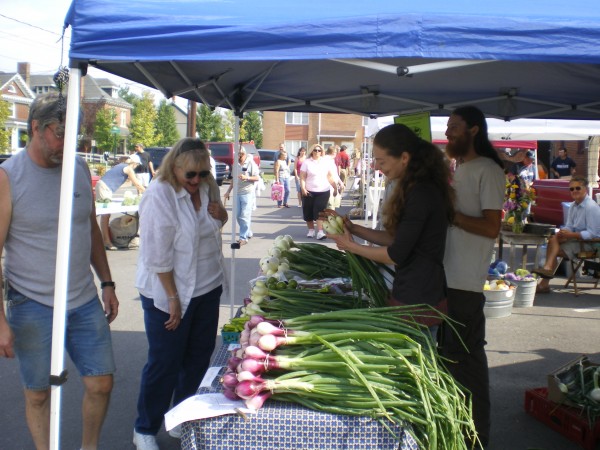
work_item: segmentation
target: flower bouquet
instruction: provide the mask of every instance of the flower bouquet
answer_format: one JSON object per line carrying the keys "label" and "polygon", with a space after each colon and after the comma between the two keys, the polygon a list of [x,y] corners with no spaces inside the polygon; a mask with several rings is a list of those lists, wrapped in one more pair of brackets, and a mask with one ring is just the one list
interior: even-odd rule
{"label": "flower bouquet", "polygon": [[505,200],[503,206],[505,212],[504,219],[506,224],[510,225],[513,233],[522,233],[526,217],[530,213],[531,206],[535,204],[536,193],[534,187],[526,187],[520,184],[516,177],[512,180],[507,180],[506,187]]}

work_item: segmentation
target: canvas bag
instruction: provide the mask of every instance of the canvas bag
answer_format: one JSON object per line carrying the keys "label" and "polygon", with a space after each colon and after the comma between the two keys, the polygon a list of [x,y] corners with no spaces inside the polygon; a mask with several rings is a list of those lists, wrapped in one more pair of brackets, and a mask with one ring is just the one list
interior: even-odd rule
{"label": "canvas bag", "polygon": [[109,227],[110,229],[111,240],[114,245],[119,248],[128,248],[129,244],[134,237],[136,237],[138,228],[138,220],[136,216],[124,215],[110,221]]}

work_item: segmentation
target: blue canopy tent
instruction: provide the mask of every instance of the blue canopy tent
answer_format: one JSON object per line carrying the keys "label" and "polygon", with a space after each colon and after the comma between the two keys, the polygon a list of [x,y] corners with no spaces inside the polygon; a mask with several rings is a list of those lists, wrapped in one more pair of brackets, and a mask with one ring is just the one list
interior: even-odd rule
{"label": "blue canopy tent", "polygon": [[294,6],[273,0],[242,1],[154,1],[74,0],[65,22],[72,26],[71,59],[155,88],[168,97],[176,95],[214,106],[224,106],[239,112],[252,110],[337,111],[381,116],[416,111],[429,111],[434,115],[445,115],[458,104],[476,104],[490,117],[506,119],[532,117],[584,119],[600,117],[600,51],[600,11],[591,0],[528,2],[516,0],[493,1],[481,4],[466,0],[451,2],[436,0],[417,2],[378,0],[367,2],[352,0],[322,2],[310,0]]}
{"label": "blue canopy tent", "polygon": [[[79,80],[89,65],[160,90],[166,97],[179,96],[215,107],[220,106],[232,109],[239,116],[246,111],[261,110],[356,113],[371,116],[427,111],[434,115],[446,115],[458,105],[475,104],[488,116],[507,120],[528,117],[560,119],[596,119],[600,117],[600,11],[593,0],[558,1],[493,0],[488,2],[433,0],[417,2],[380,0],[306,1],[297,4],[271,0],[237,1],[199,0],[74,0],[64,23],[72,28],[70,55],[71,76],[62,189],[59,232],[55,316],[64,315],[67,275],[60,259],[68,256],[73,173]],[[52,373],[59,374],[63,366],[62,337],[55,334]],[[64,319],[55,318],[55,329],[64,330]],[[53,425],[53,449],[58,447],[58,433]],[[57,419],[54,389],[51,418]]]}

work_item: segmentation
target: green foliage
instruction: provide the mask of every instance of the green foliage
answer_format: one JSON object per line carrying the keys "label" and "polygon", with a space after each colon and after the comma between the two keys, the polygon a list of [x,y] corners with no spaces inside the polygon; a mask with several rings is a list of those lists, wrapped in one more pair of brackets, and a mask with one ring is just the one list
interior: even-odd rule
{"label": "green foliage", "polygon": [[102,151],[111,151],[115,146],[115,140],[119,137],[111,133],[111,129],[116,122],[116,113],[114,108],[108,109],[102,108],[97,111],[94,129],[94,138],[96,141],[97,148]]}
{"label": "green foliage", "polygon": [[154,106],[154,99],[153,94],[149,91],[144,91],[141,98],[135,101],[132,112],[130,126],[129,124],[130,136],[129,141],[133,147],[137,142],[142,143],[145,147],[154,146],[158,140],[157,138],[155,125],[158,117],[158,113]]}
{"label": "green foliage", "polygon": [[128,86],[124,86],[119,89],[118,93],[119,97],[126,101],[132,105],[136,105],[135,104],[139,99],[140,101],[140,97],[133,93],[131,93]]}
{"label": "green foliage", "polygon": [[7,120],[10,116],[11,112],[10,104],[6,101],[0,99],[0,152],[6,153],[11,151],[10,145],[10,141],[11,129],[6,129],[5,124]]}
{"label": "green foliage", "polygon": [[208,142],[217,142],[226,140],[222,122],[222,117],[218,112],[214,111],[202,104],[200,104],[197,111],[196,124],[196,129],[201,140]]}
{"label": "green foliage", "polygon": [[167,102],[164,98],[160,103],[158,108],[156,126],[156,134],[157,138],[156,145],[159,146],[169,147],[174,145],[180,138],[177,128],[175,113],[173,105],[167,103]]}
{"label": "green foliage", "polygon": [[243,118],[240,129],[240,136],[241,140],[245,142],[254,141],[255,146],[258,148],[262,148],[263,133],[262,132],[262,115],[260,112],[252,111],[253,112],[246,113]]}
{"label": "green foliage", "polygon": [[232,110],[227,109],[223,109],[223,122],[222,120],[225,138],[224,141],[234,141],[234,129],[236,118]]}

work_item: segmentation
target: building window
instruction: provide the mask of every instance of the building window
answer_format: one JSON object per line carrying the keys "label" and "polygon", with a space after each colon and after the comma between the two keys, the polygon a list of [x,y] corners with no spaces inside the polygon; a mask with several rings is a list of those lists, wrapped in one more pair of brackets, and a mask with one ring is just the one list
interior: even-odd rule
{"label": "building window", "polygon": [[289,155],[296,156],[299,149],[301,147],[307,148],[309,146],[308,145],[307,141],[294,141],[286,140],[285,143],[285,147],[288,154]]}
{"label": "building window", "polygon": [[308,123],[308,113],[288,112],[286,112],[286,116],[285,121],[286,124],[303,125],[307,125]]}
{"label": "building window", "polygon": [[120,126],[124,128],[125,127],[127,127],[127,112],[125,111],[121,111],[120,120]]}
{"label": "building window", "polygon": [[11,84],[7,88],[7,92],[12,94],[16,94],[17,92],[15,86]]}
{"label": "building window", "polygon": [[362,119],[362,124],[365,128],[366,127],[369,125],[369,117],[367,116],[363,116]]}

